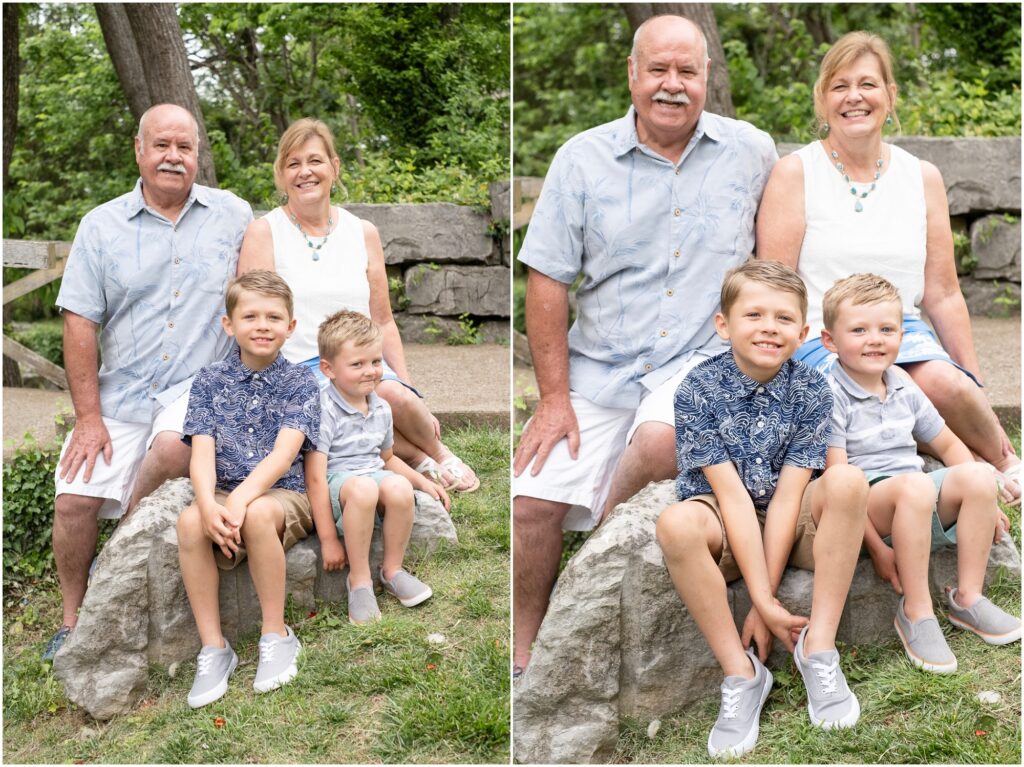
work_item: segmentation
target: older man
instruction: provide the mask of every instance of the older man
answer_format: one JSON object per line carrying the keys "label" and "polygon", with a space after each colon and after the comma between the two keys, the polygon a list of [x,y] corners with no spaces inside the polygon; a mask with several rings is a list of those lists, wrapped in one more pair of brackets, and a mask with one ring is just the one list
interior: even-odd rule
{"label": "older man", "polygon": [[[226,283],[235,271],[242,236],[253,215],[249,205],[231,193],[194,184],[199,146],[197,121],[186,109],[165,103],[151,108],[142,116],[134,145],[140,177],[133,191],[91,210],[82,220],[71,249],[57,302],[63,311],[65,363],[76,419],[75,427],[65,442],[57,470],[53,546],[63,601],[63,623],[46,648],[43,659],[52,659],[73,628],[86,590],[89,567],[95,553],[98,517],[118,518],[167,479],[188,475],[189,450],[180,439],[191,379],[201,367],[226,355],[229,341],[220,328]],[[103,366],[96,366],[99,349]]]}
{"label": "older man", "polygon": [[[524,668],[544,614],[561,555],[562,529],[587,529],[649,482],[675,476],[673,397],[676,386],[692,366],[723,348],[712,325],[723,274],[752,255],[755,211],[777,154],[770,136],[748,124],[703,112],[709,69],[706,40],[698,27],[680,16],[657,16],[636,30],[628,67],[632,107],[623,118],[578,134],[561,147],[552,162],[519,259],[530,268],[526,301],[527,328],[540,392],[538,408],[525,430],[514,460],[514,665]],[[568,289],[580,274],[577,319],[567,335]]]}

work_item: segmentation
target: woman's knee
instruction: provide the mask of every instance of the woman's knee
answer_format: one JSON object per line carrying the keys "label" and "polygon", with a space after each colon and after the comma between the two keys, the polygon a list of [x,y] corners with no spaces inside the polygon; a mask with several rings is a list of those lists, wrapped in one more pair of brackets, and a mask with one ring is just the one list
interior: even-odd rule
{"label": "woman's knee", "polygon": [[953,365],[943,361],[929,361],[915,365],[909,372],[913,380],[922,390],[937,409],[942,410],[962,404],[963,398],[977,390],[976,384],[962,371]]}

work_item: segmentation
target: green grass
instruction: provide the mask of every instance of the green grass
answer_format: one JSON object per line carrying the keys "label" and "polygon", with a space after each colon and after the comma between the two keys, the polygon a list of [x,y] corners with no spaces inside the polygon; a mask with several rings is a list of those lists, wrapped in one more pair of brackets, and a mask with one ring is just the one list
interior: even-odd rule
{"label": "green grass", "polygon": [[[423,606],[409,611],[390,599],[380,598],[384,621],[360,628],[349,625],[342,605],[318,603],[315,616],[289,609],[287,617],[305,646],[296,680],[281,690],[258,696],[251,688],[257,659],[256,636],[243,637],[237,648],[241,661],[224,698],[212,705],[192,712],[184,701],[194,673],[193,661],[172,670],[151,668],[147,696],[134,711],[102,724],[66,700],[61,684],[38,658],[44,643],[59,622],[59,595],[52,577],[15,593],[5,593],[4,635],[4,757],[6,762],[203,763],[507,763],[509,759],[509,545],[508,430],[477,428],[446,432],[445,441],[476,470],[483,483],[476,493],[454,496],[452,512],[461,545],[443,547],[429,559],[410,562],[416,573],[434,588],[434,597]],[[443,634],[443,644],[429,643],[428,634]]]}

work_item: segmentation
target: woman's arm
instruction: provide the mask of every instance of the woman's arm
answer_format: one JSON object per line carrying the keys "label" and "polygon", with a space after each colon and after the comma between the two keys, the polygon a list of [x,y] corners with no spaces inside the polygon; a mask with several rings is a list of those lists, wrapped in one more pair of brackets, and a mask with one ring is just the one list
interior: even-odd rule
{"label": "woman's arm", "polygon": [[382,245],[378,230],[374,224],[364,220],[362,223],[368,260],[367,271],[370,293],[369,305],[371,319],[380,328],[383,335],[383,345],[384,357],[388,364],[403,381],[412,384],[405,361],[400,334],[391,310],[388,282]]}
{"label": "woman's arm", "polygon": [[758,259],[779,261],[795,269],[798,263],[805,230],[805,208],[803,162],[797,155],[791,154],[776,162],[766,186],[756,215],[756,255]]}
{"label": "woman's arm", "polygon": [[954,258],[953,242],[945,187],[939,170],[929,162],[921,161],[926,206],[927,230],[926,257],[922,306],[929,318],[943,347],[954,361],[969,371],[981,382],[981,374],[971,332],[970,317],[959,285]]}
{"label": "woman's arm", "polygon": [[240,276],[248,271],[259,270],[275,271],[275,265],[272,234],[269,223],[261,218],[252,221],[248,226],[245,233],[240,251],[236,274]]}

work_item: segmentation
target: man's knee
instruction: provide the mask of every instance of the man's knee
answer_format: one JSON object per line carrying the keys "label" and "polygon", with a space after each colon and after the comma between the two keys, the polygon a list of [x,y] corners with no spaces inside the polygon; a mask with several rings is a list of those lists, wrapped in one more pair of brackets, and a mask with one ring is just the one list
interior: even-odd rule
{"label": "man's knee", "polygon": [[103,504],[105,499],[93,497],[63,493],[55,497],[54,505],[55,516],[66,522],[91,521],[95,524],[98,518],[98,514]]}
{"label": "man's knee", "polygon": [[166,479],[188,476],[191,450],[181,439],[181,434],[170,431],[164,431],[157,434],[152,443],[144,461],[148,468],[159,473]]}
{"label": "man's knee", "polygon": [[658,480],[672,478],[676,472],[675,431],[673,427],[662,422],[648,421],[638,426],[627,449],[632,453],[636,463],[646,475],[647,480]]}
{"label": "man's knee", "polygon": [[542,528],[557,528],[560,532],[562,523],[570,507],[564,503],[520,495],[513,498],[513,529],[523,531],[528,529],[532,530]]}

